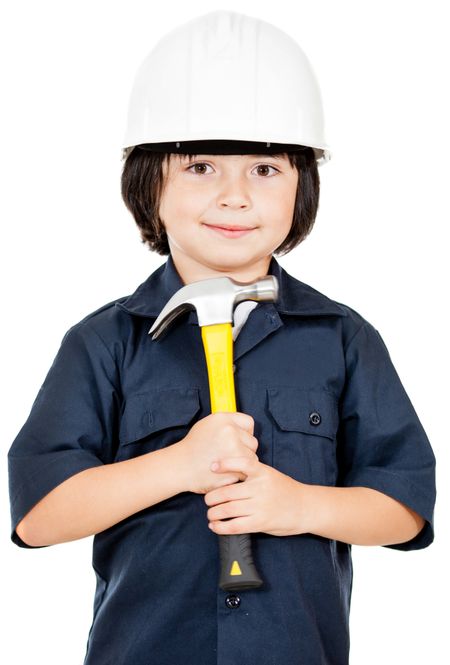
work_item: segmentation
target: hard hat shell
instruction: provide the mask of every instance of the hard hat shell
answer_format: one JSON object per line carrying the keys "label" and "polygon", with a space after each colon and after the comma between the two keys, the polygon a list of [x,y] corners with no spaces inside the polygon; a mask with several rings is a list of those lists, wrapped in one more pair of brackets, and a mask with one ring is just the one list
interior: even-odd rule
{"label": "hard hat shell", "polygon": [[331,154],[324,137],[324,116],[320,90],[310,62],[296,41],[284,32],[268,22],[233,11],[217,10],[193,19],[168,33],[160,39],[138,68],[131,91],[122,156],[126,157],[134,146],[145,144],[149,150],[153,144],[173,145],[173,153],[186,142],[201,141],[240,141],[260,144],[287,144],[291,146],[309,146],[313,149],[319,165],[329,160]]}

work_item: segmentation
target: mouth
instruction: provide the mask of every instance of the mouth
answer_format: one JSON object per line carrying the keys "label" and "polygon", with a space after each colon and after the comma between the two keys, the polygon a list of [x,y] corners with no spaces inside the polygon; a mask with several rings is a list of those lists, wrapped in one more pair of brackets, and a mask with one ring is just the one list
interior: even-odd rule
{"label": "mouth", "polygon": [[218,233],[225,237],[231,238],[235,238],[247,235],[257,227],[230,226],[216,226],[205,224],[212,232]]}

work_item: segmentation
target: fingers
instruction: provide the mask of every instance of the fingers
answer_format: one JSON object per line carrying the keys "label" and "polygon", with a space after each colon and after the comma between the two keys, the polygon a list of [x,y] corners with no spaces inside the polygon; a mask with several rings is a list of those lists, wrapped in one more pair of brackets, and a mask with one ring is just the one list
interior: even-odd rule
{"label": "fingers", "polygon": [[256,453],[259,443],[256,437],[252,436],[250,436],[248,440],[249,447],[250,447],[252,451]]}
{"label": "fingers", "polygon": [[240,442],[244,444],[247,448],[255,453],[258,447],[259,443],[256,437],[249,433],[241,430],[240,437]]}
{"label": "fingers", "polygon": [[251,457],[230,457],[215,461],[211,466],[211,471],[216,473],[231,472],[243,473],[247,476],[251,474],[254,469],[255,462],[259,458],[255,455]]}
{"label": "fingers", "polygon": [[229,485],[234,484],[240,481],[244,481],[246,478],[245,474],[241,473],[235,473],[233,474],[226,474],[221,475],[220,479],[215,487],[220,487]]}
{"label": "fingers", "polygon": [[254,429],[254,421],[253,417],[248,414],[247,414],[240,412],[236,412],[236,414],[242,421],[241,427],[245,429],[250,433],[253,435]]}
{"label": "fingers", "polygon": [[239,517],[225,521],[208,522],[208,527],[215,533],[219,535],[228,535],[257,532],[260,528],[256,529],[253,524],[253,516],[245,516],[243,517]]}
{"label": "fingers", "polygon": [[254,428],[254,421],[253,417],[245,413],[241,412],[227,412],[227,416],[232,418],[232,419],[237,425],[251,434],[253,434]]}

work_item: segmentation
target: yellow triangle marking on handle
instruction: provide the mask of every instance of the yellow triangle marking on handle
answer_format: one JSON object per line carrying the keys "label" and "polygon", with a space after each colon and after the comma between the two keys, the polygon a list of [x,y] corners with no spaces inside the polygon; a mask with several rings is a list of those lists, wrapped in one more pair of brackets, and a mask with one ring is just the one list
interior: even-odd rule
{"label": "yellow triangle marking on handle", "polygon": [[230,574],[231,575],[242,575],[242,573],[241,569],[237,560],[234,560],[231,567]]}

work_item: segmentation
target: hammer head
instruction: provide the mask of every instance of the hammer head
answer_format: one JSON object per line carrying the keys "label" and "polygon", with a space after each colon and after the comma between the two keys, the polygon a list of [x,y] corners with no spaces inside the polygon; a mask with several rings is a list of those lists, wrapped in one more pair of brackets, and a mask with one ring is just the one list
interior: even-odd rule
{"label": "hammer head", "polygon": [[195,309],[197,313],[199,326],[203,326],[221,323],[232,323],[234,309],[237,304],[245,300],[264,301],[274,302],[278,297],[278,282],[276,276],[268,275],[249,283],[240,282],[228,277],[214,278],[193,282],[184,286],[175,293],[166,304],[151,327],[148,334],[152,334],[152,340],[160,337],[178,315],[188,310]]}

